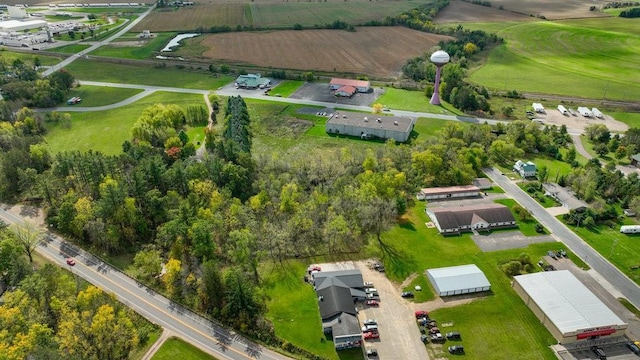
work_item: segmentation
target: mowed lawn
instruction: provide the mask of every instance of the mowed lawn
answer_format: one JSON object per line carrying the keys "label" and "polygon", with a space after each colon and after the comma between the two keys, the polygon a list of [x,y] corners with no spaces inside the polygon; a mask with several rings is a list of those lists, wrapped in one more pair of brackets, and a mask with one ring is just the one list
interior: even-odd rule
{"label": "mowed lawn", "polygon": [[151,58],[165,46],[177,33],[172,32],[166,32],[162,33],[155,33],[156,37],[149,39],[127,39],[127,41],[120,41],[103,46],[96,50],[90,53],[90,55],[110,57],[136,59],[147,59]]}
{"label": "mowed lawn", "polygon": [[12,52],[5,49],[0,49],[0,60],[4,61],[7,65],[11,65],[17,58],[21,60],[29,65],[33,64],[33,60],[36,56],[38,58],[43,66],[50,66],[56,64],[63,59],[57,57],[51,56],[46,56],[38,54]]}
{"label": "mowed lawn", "polygon": [[[440,323],[453,322],[455,326],[449,329],[461,331],[464,341],[465,351],[468,357],[475,359],[556,359],[548,346],[556,342],[549,333],[510,286],[510,279],[499,270],[499,263],[516,258],[522,253],[528,253],[532,260],[541,258],[551,246],[556,249],[557,243],[535,244],[525,248],[484,253],[478,248],[468,235],[445,237],[438,234],[436,229],[429,229],[425,225],[429,220],[424,211],[424,205],[420,204],[413,207],[403,218],[403,222],[383,235],[384,246],[377,245],[373,240],[368,248],[370,254],[383,260],[388,277],[398,282],[402,281],[411,273],[423,273],[426,269],[475,263],[485,274],[493,287],[491,293],[469,304],[434,311],[430,316]],[[449,354],[442,354],[445,357],[450,358]],[[448,341],[447,346],[454,344]]]}
{"label": "mowed lawn", "polygon": [[[73,88],[68,94],[67,98],[76,97],[82,97],[82,102],[76,106],[88,107],[94,107],[118,103],[143,91],[139,89],[120,88],[84,85]],[[63,106],[67,106],[66,102],[60,105]]]}
{"label": "mowed lawn", "polygon": [[421,112],[426,112],[453,115],[461,115],[462,113],[446,102],[442,102],[442,106],[433,105],[429,103],[430,99],[423,91],[413,91],[386,87],[384,94],[379,97],[370,106],[376,103],[379,103],[392,110],[405,110]]}
{"label": "mowed lawn", "polygon": [[165,341],[151,359],[156,360],[216,360],[217,358],[178,338],[172,337]]}
{"label": "mowed lawn", "polygon": [[279,94],[283,97],[288,97],[295,92],[298,88],[304,84],[304,81],[292,80],[284,80],[276,86],[272,88],[270,92],[272,95]]}
{"label": "mowed lawn", "polygon": [[84,80],[147,85],[187,88],[190,89],[216,89],[231,82],[234,78],[230,76],[217,76],[203,70],[199,71],[190,71],[178,69],[170,67],[165,68],[145,67],[119,64],[101,63],[82,59],[75,61],[65,68],[69,72],[77,79]]}
{"label": "mowed lawn", "polygon": [[156,103],[166,103],[176,104],[184,108],[195,105],[204,105],[204,100],[201,95],[158,92],[125,107],[105,111],[76,113],[70,113],[72,117],[72,125],[68,130],[58,125],[47,124],[48,132],[45,137],[50,152],[54,154],[63,151],[72,151],[76,150],[84,152],[90,150],[98,151],[108,154],[119,154],[122,150],[121,143],[131,138],[131,128],[144,109],[149,106]]}
{"label": "mowed lawn", "polygon": [[[470,80],[495,90],[513,90],[555,94],[599,99],[603,98],[630,101],[640,101],[640,59],[637,55],[640,51],[640,23],[632,19],[610,18],[559,21],[529,22],[513,24],[499,30],[497,34],[505,39],[505,44],[498,46],[490,52],[487,62],[470,73]],[[484,28],[483,24],[470,24],[470,28]],[[496,25],[489,25],[487,30],[495,29]]]}

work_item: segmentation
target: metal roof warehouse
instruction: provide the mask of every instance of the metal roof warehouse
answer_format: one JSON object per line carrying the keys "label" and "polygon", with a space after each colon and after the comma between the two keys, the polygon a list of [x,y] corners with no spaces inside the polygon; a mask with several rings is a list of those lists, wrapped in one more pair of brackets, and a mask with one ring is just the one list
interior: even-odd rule
{"label": "metal roof warehouse", "polygon": [[624,322],[571,273],[567,270],[542,272],[518,276],[514,276],[513,287],[538,318],[548,329],[558,342],[563,344],[600,339],[611,339],[619,336],[623,336],[628,325]]}
{"label": "metal roof warehouse", "polygon": [[446,296],[472,293],[491,290],[491,286],[488,280],[482,271],[474,264],[465,265],[441,268],[431,269],[427,270],[427,276],[434,287],[439,296]]}
{"label": "metal roof warehouse", "polygon": [[350,112],[340,111],[336,111],[326,123],[325,128],[326,132],[332,134],[342,134],[364,138],[370,138],[374,137],[382,139],[393,139],[399,142],[406,142],[415,124],[415,119],[408,117],[386,116],[380,116],[373,114]]}

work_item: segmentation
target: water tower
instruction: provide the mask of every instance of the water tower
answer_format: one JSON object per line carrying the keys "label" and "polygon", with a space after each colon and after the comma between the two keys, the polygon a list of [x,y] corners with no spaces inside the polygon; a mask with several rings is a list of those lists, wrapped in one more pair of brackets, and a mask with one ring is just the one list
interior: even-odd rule
{"label": "water tower", "polygon": [[439,91],[441,72],[441,68],[451,60],[449,54],[442,50],[438,50],[431,55],[430,61],[435,64],[437,68],[435,81],[434,86],[434,91],[430,101],[431,104],[436,105],[440,105]]}

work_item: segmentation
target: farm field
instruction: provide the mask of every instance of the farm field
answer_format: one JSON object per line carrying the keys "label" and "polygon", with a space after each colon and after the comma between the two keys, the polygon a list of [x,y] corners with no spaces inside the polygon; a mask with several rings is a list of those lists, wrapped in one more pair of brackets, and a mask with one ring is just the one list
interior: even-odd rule
{"label": "farm field", "polygon": [[245,0],[218,1],[210,0],[198,1],[193,7],[186,7],[173,11],[160,11],[156,10],[135,27],[133,31],[141,31],[147,29],[153,31],[192,31],[200,28],[207,29],[216,26],[227,26],[234,29],[238,26],[262,29],[275,28],[290,28],[297,23],[307,27],[321,26],[339,20],[356,25],[372,20],[380,20],[387,16],[393,16],[417,7],[428,1],[424,0],[380,0],[373,2],[366,0],[354,0],[348,1],[332,0],[313,2],[288,2],[269,0],[260,2]]}
{"label": "farm field", "polygon": [[630,101],[640,101],[640,60],[637,55],[640,51],[640,39],[637,35],[640,30],[640,23],[616,18],[593,19],[550,22],[531,22],[516,24],[502,29],[496,33],[506,39],[506,44],[501,45],[490,52],[487,63],[473,70],[470,75],[470,80],[494,90],[515,90],[527,92],[548,93],[597,99],[606,99]]}
{"label": "farm field", "polygon": [[119,64],[105,63],[98,63],[82,59],[78,59],[64,69],[68,70],[77,80],[85,80],[121,83],[150,85],[174,87],[177,86],[189,89],[216,89],[231,82],[234,78],[230,76],[223,76],[217,77],[209,72],[201,71],[197,72],[177,69],[168,67],[166,68],[144,67]]}
{"label": "farm field", "polygon": [[209,35],[203,38],[200,44],[209,48],[202,56],[212,59],[283,69],[297,69],[332,72],[336,71],[382,77],[393,77],[398,75],[402,66],[407,59],[418,56],[447,37],[417,31],[402,27],[363,27],[352,33],[342,30],[329,30],[287,31],[251,33],[241,32]]}
{"label": "farm field", "polygon": [[533,20],[530,16],[506,10],[502,10],[497,7],[487,7],[460,0],[451,0],[448,6],[441,10],[436,17],[435,22],[439,24],[475,22],[497,22],[524,21]]}
{"label": "farm field", "polygon": [[[82,85],[82,86],[73,88],[67,96],[67,99],[73,97],[78,97],[82,98],[82,102],[77,106],[87,107],[91,107],[107,105],[117,103],[137,94],[143,91],[139,89],[118,88],[97,86]],[[67,104],[63,102],[62,106],[67,106]]]}
{"label": "farm field", "polygon": [[200,95],[157,92],[126,107],[98,112],[71,113],[72,119],[72,124],[70,128],[66,129],[59,125],[47,125],[48,132],[45,137],[49,150],[53,154],[63,151],[72,151],[76,150],[84,152],[89,150],[100,151],[106,154],[119,154],[122,150],[121,143],[131,138],[131,128],[144,109],[149,106],[156,103],[169,103],[176,104],[184,108],[195,105],[203,105],[205,99]]}
{"label": "farm field", "polygon": [[177,359],[186,360],[216,360],[216,358],[188,343],[176,337],[171,337],[164,342],[158,350],[152,357],[151,360],[173,360]]}
{"label": "farm field", "polygon": [[165,46],[176,34],[177,33],[167,32],[165,33],[158,33],[155,38],[147,39],[128,39],[125,41],[120,41],[112,42],[105,46],[103,46],[90,53],[90,55],[121,58],[136,59],[147,59],[151,58]]}
{"label": "farm field", "polygon": [[499,8],[501,5],[504,9],[526,15],[530,15],[534,16],[541,15],[548,19],[553,19],[580,18],[606,16],[601,13],[589,10],[590,5],[603,5],[607,2],[601,1],[585,2],[581,0],[568,0],[560,2],[553,0],[491,0],[492,7]]}

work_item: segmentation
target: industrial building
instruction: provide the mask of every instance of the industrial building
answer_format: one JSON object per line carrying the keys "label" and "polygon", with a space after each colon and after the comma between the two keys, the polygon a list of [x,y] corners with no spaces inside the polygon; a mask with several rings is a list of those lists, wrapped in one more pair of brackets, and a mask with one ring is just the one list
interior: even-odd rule
{"label": "industrial building", "polygon": [[337,111],[330,116],[324,128],[328,134],[341,134],[359,137],[362,139],[393,139],[398,142],[407,142],[415,124],[415,119],[407,117],[387,116],[381,116],[363,113]]}
{"label": "industrial building", "polygon": [[6,21],[0,21],[0,31],[5,32],[15,32],[34,29],[46,27],[47,26],[47,22],[43,20],[28,20],[24,21],[16,20],[8,20]]}
{"label": "industrial building", "polygon": [[448,296],[466,294],[487,291],[491,290],[491,285],[482,271],[474,264],[465,265],[441,268],[431,269],[427,269],[427,276],[434,288],[436,292],[439,296]]}
{"label": "industrial building", "polygon": [[590,345],[589,341],[609,339],[623,336],[628,325],[623,321],[599,299],[568,270],[537,273],[515,276],[512,285],[514,289],[560,344],[564,344],[584,342],[586,346]]}
{"label": "industrial building", "polygon": [[463,186],[435,187],[431,188],[423,188],[416,196],[418,200],[427,200],[450,199],[461,198],[476,197],[480,197],[480,187],[473,185],[465,185]]}
{"label": "industrial building", "polygon": [[492,204],[481,204],[469,206],[430,208],[424,209],[440,233],[445,235],[450,234],[459,234],[464,231],[480,231],[482,230],[489,231],[496,228],[507,228],[517,226],[516,221],[509,208],[504,205],[491,203]]}

